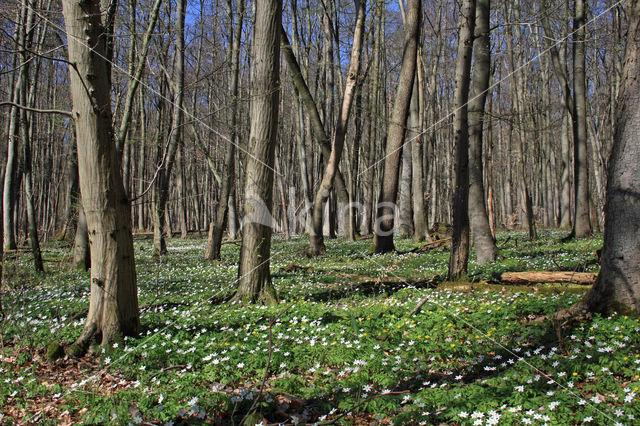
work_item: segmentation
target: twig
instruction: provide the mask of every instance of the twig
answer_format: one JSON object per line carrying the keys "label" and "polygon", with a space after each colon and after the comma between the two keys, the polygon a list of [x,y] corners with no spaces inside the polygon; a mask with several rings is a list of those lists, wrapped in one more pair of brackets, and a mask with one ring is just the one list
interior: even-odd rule
{"label": "twig", "polygon": [[12,102],[0,102],[0,107],[9,106],[17,108],[26,110],[31,112],[47,114],[58,114],[63,115],[69,118],[74,119],[73,113],[71,111],[51,109],[42,109],[34,108]]}
{"label": "twig", "polygon": [[412,311],[411,310],[410,316],[412,316],[418,313],[426,302],[428,301],[429,296],[427,296],[421,300]]}

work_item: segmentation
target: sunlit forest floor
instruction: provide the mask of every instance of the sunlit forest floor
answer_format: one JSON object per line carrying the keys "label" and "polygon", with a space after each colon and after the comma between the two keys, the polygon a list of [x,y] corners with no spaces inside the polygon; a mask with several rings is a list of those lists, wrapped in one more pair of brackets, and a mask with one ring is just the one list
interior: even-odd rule
{"label": "sunlit forest floor", "polygon": [[[237,281],[238,242],[223,245],[223,260],[213,265],[203,261],[205,239],[168,240],[169,255],[159,261],[153,258],[150,239],[137,238],[136,250],[142,333],[138,339],[125,338],[110,348],[98,347],[82,359],[47,360],[47,346],[52,342],[70,343],[78,336],[88,309],[89,274],[69,267],[70,248],[59,243],[45,246],[46,275],[33,275],[29,253],[10,254],[5,260],[0,349],[0,423],[201,424],[311,423],[326,424],[582,424],[633,424],[640,415],[640,324],[637,318],[620,316],[583,318],[558,330],[544,317],[577,301],[588,287],[570,284],[547,284],[513,287],[494,281],[499,272],[530,270],[598,271],[595,251],[602,246],[601,238],[563,243],[559,232],[543,232],[539,241],[528,242],[522,232],[499,233],[500,260],[487,268],[470,263],[471,284],[445,283],[448,253],[444,247],[422,250],[410,240],[397,240],[398,254],[368,255],[370,240],[351,242],[327,240],[327,254],[314,260],[305,256],[307,238],[274,239],[271,262],[272,276],[282,302],[275,307],[226,305]],[[412,313],[421,300],[425,302],[419,312]]]}

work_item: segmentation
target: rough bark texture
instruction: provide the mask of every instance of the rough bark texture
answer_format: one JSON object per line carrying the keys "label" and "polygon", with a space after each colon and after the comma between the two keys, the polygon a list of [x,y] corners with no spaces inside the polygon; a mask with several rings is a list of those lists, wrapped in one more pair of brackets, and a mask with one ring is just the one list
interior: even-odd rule
{"label": "rough bark texture", "polygon": [[405,131],[409,110],[414,82],[416,65],[421,12],[421,0],[408,0],[407,5],[407,16],[405,30],[403,55],[398,86],[390,121],[388,127],[387,140],[382,187],[376,212],[376,220],[374,226],[374,251],[377,253],[394,251],[393,234],[395,210],[398,188],[399,169]]}
{"label": "rough bark texture", "polygon": [[82,270],[88,270],[91,265],[91,257],[87,227],[86,217],[84,213],[84,210],[80,204],[78,207],[78,217],[76,231],[74,240],[73,257],[73,263],[76,268]]}
{"label": "rough bark texture", "polygon": [[119,158],[115,146],[111,111],[109,65],[104,59],[107,54],[107,33],[101,21],[100,2],[96,0],[63,0],[63,10],[68,38],[69,61],[76,67],[70,69],[71,93],[76,126],[80,186],[91,246],[91,292],[88,316],[83,331],[70,352],[77,354],[83,352],[92,340],[106,344],[125,335],[135,336],[140,328],[134,255],[130,219],[130,207],[123,188]]}
{"label": "rough bark texture", "polygon": [[585,61],[585,33],[586,13],[584,0],[575,0],[574,21],[574,106],[573,118],[574,152],[575,209],[573,235],[578,238],[588,237],[592,233],[589,211],[588,155],[587,150],[587,121]]}
{"label": "rough bark texture", "polygon": [[490,226],[485,204],[485,198],[483,180],[483,131],[485,106],[490,76],[490,57],[489,24],[490,0],[478,0],[476,7],[476,16],[473,75],[468,111],[469,115],[469,212],[470,226],[476,251],[477,263],[482,265],[493,262],[496,258],[498,250]]}
{"label": "rough bark texture", "polygon": [[[325,167],[322,179],[314,198],[313,209],[313,230],[310,236],[310,254],[317,255],[324,253],[325,249],[323,234],[323,220],[324,206],[332,188],[342,154],[349,119],[357,85],[363,41],[366,4],[365,0],[356,0],[357,15],[349,68],[345,85],[341,108],[331,145],[331,152]],[[349,224],[345,223],[345,227],[351,228]]]}
{"label": "rough bark texture", "polygon": [[582,302],[589,310],[606,314],[614,312],[623,313],[629,312],[640,313],[640,167],[640,83],[640,5],[637,0],[632,3],[629,12],[630,16],[628,38],[621,85],[617,105],[616,127],[613,146],[609,162],[605,211],[604,242],[601,257],[601,269],[596,284]]}
{"label": "rough bark texture", "polygon": [[243,235],[239,266],[239,285],[233,300],[240,302],[254,302],[273,303],[277,301],[277,296],[270,277],[270,252],[273,221],[271,214],[273,201],[273,169],[278,125],[280,54],[280,45],[282,6],[281,0],[264,0],[256,4],[254,35],[251,51],[253,63],[251,79],[250,128],[245,187]]}
{"label": "rough bark texture", "polygon": [[473,46],[473,40],[475,21],[475,0],[464,0],[461,5],[459,21],[458,46],[456,61],[454,105],[455,110],[453,118],[456,156],[455,165],[455,176],[453,208],[453,227],[451,251],[448,272],[448,279],[454,281],[466,278],[467,274],[469,247],[469,219],[468,212],[469,190],[469,143],[467,102],[469,97],[470,71]]}
{"label": "rough bark texture", "polygon": [[75,234],[75,230],[77,226],[78,212],[78,208],[80,201],[76,145],[75,138],[69,144],[68,162],[66,171],[67,185],[65,200],[66,205],[65,210],[65,220],[62,231],[56,238],[59,241],[70,239]]}

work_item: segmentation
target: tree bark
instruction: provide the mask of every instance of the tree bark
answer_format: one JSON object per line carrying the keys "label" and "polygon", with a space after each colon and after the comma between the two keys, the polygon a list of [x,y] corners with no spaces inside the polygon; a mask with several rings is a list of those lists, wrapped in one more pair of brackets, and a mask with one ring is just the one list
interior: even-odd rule
{"label": "tree bark", "polygon": [[273,303],[277,302],[277,294],[271,282],[270,271],[270,255],[272,228],[275,224],[271,215],[273,202],[273,170],[278,127],[280,56],[280,46],[282,7],[281,0],[264,0],[256,4],[254,33],[251,54],[253,65],[251,79],[249,153],[247,160],[244,196],[244,219],[242,243],[239,266],[239,284],[233,300],[240,302],[252,302]]}
{"label": "tree bark", "polygon": [[371,94],[370,92],[369,123],[369,136],[366,165],[364,176],[363,200],[364,202],[362,226],[361,233],[369,235],[373,232],[372,220],[373,216],[374,194],[375,156],[378,137],[379,101],[379,92],[381,76],[380,67],[382,45],[383,21],[384,3],[376,3],[375,8],[375,16],[374,20],[375,28],[374,33],[373,62],[370,80]]}
{"label": "tree bark", "polygon": [[423,131],[424,116],[423,83],[421,62],[419,60],[417,66],[417,82],[414,82],[414,88],[411,101],[409,121],[409,139],[411,140],[412,170],[412,201],[414,233],[413,234],[413,240],[417,242],[431,240],[428,231],[424,196],[425,196],[424,180],[423,176],[424,172]]}
{"label": "tree bark", "polygon": [[[73,264],[77,270],[88,270],[91,266],[91,254],[89,244],[89,237],[88,235],[86,217],[82,205],[78,205],[78,217],[76,231],[74,240],[73,257]],[[81,204],[81,198],[77,201]]]}
{"label": "tree bark", "polygon": [[573,121],[574,153],[575,209],[573,235],[578,238],[582,238],[590,236],[592,232],[589,211],[589,197],[587,138],[587,126],[586,122],[587,108],[586,102],[585,49],[585,35],[586,13],[584,0],[575,0],[574,8],[574,20],[573,24],[574,32],[574,104]]}
{"label": "tree bark", "polygon": [[468,106],[471,62],[472,56],[476,9],[476,0],[464,0],[461,5],[461,9],[459,18],[458,45],[456,60],[454,106],[455,110],[453,119],[456,155],[455,166],[455,190],[453,204],[453,229],[451,251],[448,272],[448,280],[455,281],[467,278],[467,274],[469,247],[469,217],[468,213],[469,193],[469,151]]}
{"label": "tree bark", "polygon": [[495,261],[498,252],[495,240],[492,234],[486,209],[483,179],[483,131],[486,100],[490,77],[490,53],[489,26],[490,0],[477,0],[474,51],[473,79],[471,84],[470,97],[468,109],[469,131],[469,211],[470,227],[474,242],[478,264],[483,265]]}
{"label": "tree bark", "polygon": [[601,257],[601,269],[595,285],[583,300],[580,307],[586,306],[589,310],[607,315],[613,313],[640,313],[640,223],[640,139],[640,65],[640,1],[634,0],[629,7],[629,26],[621,86],[616,109],[616,125],[613,146],[609,162],[605,210],[604,242]]}
{"label": "tree bark", "polygon": [[390,121],[388,126],[386,151],[384,165],[384,169],[381,192],[376,212],[374,243],[374,251],[378,253],[394,251],[393,237],[395,206],[397,196],[399,168],[404,140],[404,136],[409,110],[413,88],[417,58],[419,31],[422,10],[420,0],[408,0],[407,5],[407,16],[405,28],[404,47],[399,81]]}
{"label": "tree bark", "polygon": [[130,205],[123,188],[120,159],[115,147],[111,111],[109,65],[106,59],[109,34],[102,22],[99,0],[63,0],[63,11],[67,33],[70,67],[71,93],[76,126],[80,186],[91,246],[91,294],[88,316],[83,331],[69,352],[76,355],[85,351],[92,340],[107,344],[123,336],[136,336],[140,328],[130,209]]}
{"label": "tree bark", "polygon": [[[24,180],[25,198],[27,214],[29,243],[32,253],[34,268],[36,272],[44,272],[44,266],[38,236],[37,220],[33,198],[32,181],[32,167],[31,144],[33,132],[33,124],[29,118],[26,109],[20,112],[23,130],[23,146]],[[22,94],[22,104],[26,106],[27,102],[26,90]]]}
{"label": "tree bark", "polygon": [[[414,231],[413,226],[412,197],[411,191],[412,175],[412,153],[413,141],[408,136],[411,135],[411,131],[407,131],[407,142],[406,148],[402,152],[402,163],[400,175],[400,190],[398,204],[399,213],[398,218],[397,236],[400,238],[408,238],[412,236]],[[408,116],[408,128],[411,129],[411,115]],[[412,92],[415,93],[417,84],[414,80],[414,88]],[[413,100],[413,93],[411,96]]]}

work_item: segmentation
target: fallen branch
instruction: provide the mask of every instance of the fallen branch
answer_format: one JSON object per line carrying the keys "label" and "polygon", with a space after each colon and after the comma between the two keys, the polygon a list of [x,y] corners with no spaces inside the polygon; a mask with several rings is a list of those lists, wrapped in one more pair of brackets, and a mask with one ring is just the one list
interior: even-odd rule
{"label": "fallen branch", "polygon": [[412,316],[418,313],[426,302],[427,302],[430,296],[427,296],[421,300],[411,312],[409,316]]}
{"label": "fallen branch", "polygon": [[522,272],[506,272],[498,275],[497,279],[502,282],[512,284],[524,284],[547,283],[571,283],[585,285],[590,285],[596,282],[597,273],[592,273],[565,271],[524,271]]}
{"label": "fallen branch", "polygon": [[434,241],[427,242],[409,251],[408,253],[413,253],[425,251],[430,250],[444,246],[451,240],[451,236],[446,238],[433,240]]}

